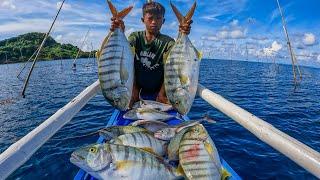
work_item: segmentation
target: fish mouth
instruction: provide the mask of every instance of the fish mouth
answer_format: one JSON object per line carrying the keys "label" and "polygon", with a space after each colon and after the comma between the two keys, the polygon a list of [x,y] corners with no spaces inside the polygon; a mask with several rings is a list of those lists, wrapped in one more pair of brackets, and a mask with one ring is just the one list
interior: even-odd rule
{"label": "fish mouth", "polygon": [[79,164],[79,162],[83,161],[86,159],[81,156],[75,155],[77,154],[72,153],[71,156],[70,161],[73,163]]}

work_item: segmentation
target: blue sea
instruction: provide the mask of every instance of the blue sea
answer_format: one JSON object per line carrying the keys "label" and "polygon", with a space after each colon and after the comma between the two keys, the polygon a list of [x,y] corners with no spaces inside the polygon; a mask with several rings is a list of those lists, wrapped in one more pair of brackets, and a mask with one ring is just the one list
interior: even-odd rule
{"label": "blue sea", "polygon": [[[301,83],[295,89],[292,76],[292,70],[290,65],[283,65],[253,62],[222,60],[205,60],[201,61],[200,83],[215,92],[273,125],[280,130],[304,143],[319,152],[320,148],[320,69],[308,67],[301,67],[303,78]],[[26,92],[26,98],[20,97],[24,81],[15,77],[24,64],[0,65],[0,153],[43,122],[77,95],[86,87],[92,84],[97,78],[97,65],[93,59],[78,59],[77,64],[77,71],[71,70],[72,60],[54,61],[42,61],[37,63]],[[190,118],[198,118],[207,113],[218,122],[210,125],[205,124],[217,147],[219,153],[240,176],[247,179],[317,179],[315,177],[297,165],[289,159],[258,139],[251,133],[231,119],[216,110],[203,100],[197,97],[189,114]],[[73,139],[73,137],[84,135],[98,130],[104,127],[113,110],[100,93],[99,93],[65,126],[36,152],[26,163],[12,174],[8,179],[72,179],[79,169],[69,162],[70,154],[79,147],[95,142],[97,137],[92,137]],[[26,77],[25,70],[22,77]]]}

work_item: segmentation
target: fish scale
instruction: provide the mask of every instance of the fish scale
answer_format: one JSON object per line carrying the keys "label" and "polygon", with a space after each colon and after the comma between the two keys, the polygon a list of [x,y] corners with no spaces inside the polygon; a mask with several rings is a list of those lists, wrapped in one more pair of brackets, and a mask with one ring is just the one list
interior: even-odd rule
{"label": "fish scale", "polygon": [[142,148],[145,150],[151,151],[161,156],[163,156],[166,152],[166,142],[161,140],[159,140],[148,134],[139,132],[135,132],[137,133],[133,133],[121,135],[114,139],[110,141],[111,143],[129,146],[140,148]]}
{"label": "fish scale", "polygon": [[139,149],[127,146],[117,145],[105,144],[110,147],[112,156],[114,159],[115,164],[117,164],[117,162],[133,162],[129,168],[123,169],[122,170],[119,174],[124,174],[131,179],[150,179],[152,176],[149,175],[157,175],[158,180],[159,179],[172,179],[175,177],[171,169],[167,166],[162,163],[154,156],[150,154],[140,150]]}

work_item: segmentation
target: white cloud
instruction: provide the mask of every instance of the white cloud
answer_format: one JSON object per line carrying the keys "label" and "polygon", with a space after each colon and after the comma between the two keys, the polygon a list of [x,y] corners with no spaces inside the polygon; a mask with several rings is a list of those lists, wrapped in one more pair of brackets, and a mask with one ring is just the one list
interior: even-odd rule
{"label": "white cloud", "polygon": [[4,0],[0,5],[0,7],[11,9],[11,10],[15,10],[16,9],[16,5],[15,5],[13,0]]}
{"label": "white cloud", "polygon": [[231,23],[230,21],[230,25],[233,26],[238,26],[239,22],[239,20],[234,19]]}
{"label": "white cloud", "polygon": [[[63,4],[63,8],[61,9],[66,10],[70,10],[71,9],[71,5],[66,3],[66,2]],[[57,1],[56,8],[59,9],[62,3],[62,1],[58,2]]]}
{"label": "white cloud", "polygon": [[55,39],[56,41],[60,41],[63,37],[61,34],[59,35],[57,35]]}
{"label": "white cloud", "polygon": [[218,15],[214,14],[212,15],[208,15],[199,17],[202,19],[213,21],[217,21],[219,20],[215,17]]}
{"label": "white cloud", "polygon": [[270,56],[275,55],[278,51],[282,49],[282,45],[280,44],[276,41],[274,41],[271,46],[272,47],[263,48],[263,51],[264,55]]}
{"label": "white cloud", "polygon": [[308,46],[311,46],[315,44],[316,42],[316,38],[314,34],[310,33],[305,33],[303,39],[303,43]]}
{"label": "white cloud", "polygon": [[137,30],[134,28],[130,28],[126,30],[125,31],[126,38],[127,37],[133,32]]}
{"label": "white cloud", "polygon": [[320,53],[317,58],[317,61],[320,62]]}
{"label": "white cloud", "polygon": [[245,32],[238,29],[239,30],[232,30],[230,33],[230,37],[233,39],[238,39],[246,37],[245,36]]}

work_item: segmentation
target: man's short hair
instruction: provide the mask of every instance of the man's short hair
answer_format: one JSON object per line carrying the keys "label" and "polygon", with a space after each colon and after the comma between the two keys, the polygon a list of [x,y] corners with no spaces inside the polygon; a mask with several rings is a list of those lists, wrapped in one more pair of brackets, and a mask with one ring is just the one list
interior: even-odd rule
{"label": "man's short hair", "polygon": [[142,9],[143,13],[143,17],[146,13],[155,14],[160,14],[164,16],[165,12],[165,9],[160,3],[156,2],[149,2],[144,4]]}

